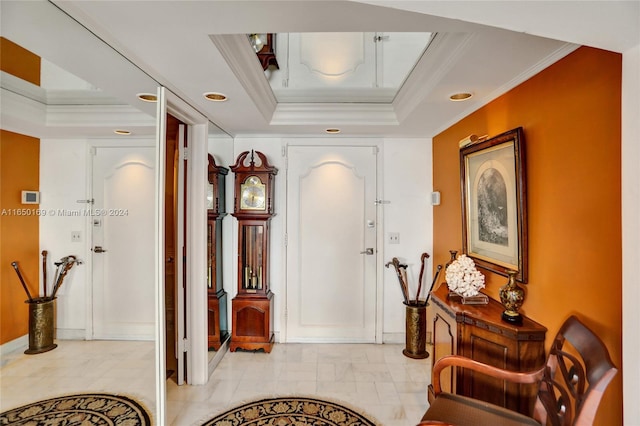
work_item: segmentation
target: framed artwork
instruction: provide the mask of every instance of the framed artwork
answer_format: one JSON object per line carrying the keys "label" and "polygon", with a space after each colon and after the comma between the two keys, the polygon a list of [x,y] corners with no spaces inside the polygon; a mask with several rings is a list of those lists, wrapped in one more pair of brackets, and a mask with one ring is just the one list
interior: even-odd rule
{"label": "framed artwork", "polygon": [[460,150],[460,158],[463,230],[463,252],[473,259],[478,267],[506,276],[509,269],[517,271],[516,280],[523,283],[527,283],[527,240],[526,178],[523,133],[522,128],[516,128],[482,142],[471,145]]}

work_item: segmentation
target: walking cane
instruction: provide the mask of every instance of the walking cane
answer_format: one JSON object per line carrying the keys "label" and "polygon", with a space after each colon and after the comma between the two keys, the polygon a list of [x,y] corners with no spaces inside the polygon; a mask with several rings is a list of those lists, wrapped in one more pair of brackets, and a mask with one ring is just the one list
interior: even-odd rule
{"label": "walking cane", "polygon": [[401,270],[402,265],[400,265],[399,260],[395,257],[389,262],[384,266],[388,268],[391,265],[393,265],[395,271],[399,281],[403,295],[404,300],[406,304],[410,304],[409,298],[408,289],[403,278]]}
{"label": "walking cane", "polygon": [[33,299],[25,282],[22,276],[18,267],[18,263],[19,262],[15,261],[11,263],[11,264],[16,272],[21,283],[28,297],[29,301],[29,302],[33,302]]}
{"label": "walking cane", "polygon": [[55,286],[50,299],[54,299],[58,291],[62,285],[65,277],[74,264],[82,264],[82,261],[78,260],[75,256],[71,255],[60,259],[63,261],[62,266],[63,264],[62,270],[59,275]]}
{"label": "walking cane", "polygon": [[43,293],[44,291],[43,297],[45,297],[46,299],[47,293],[47,257],[48,253],[47,250],[43,250],[42,253],[43,258],[42,259],[43,280]]}
{"label": "walking cane", "polygon": [[429,254],[427,253],[423,253],[420,260],[421,262],[421,266],[419,276],[419,281],[415,302],[417,306],[419,302],[419,296],[421,291],[423,275],[425,264],[425,260],[429,258]]}
{"label": "walking cane", "polygon": [[426,299],[425,304],[428,304],[429,297],[437,280],[439,274],[442,269],[442,265],[437,265],[437,269],[436,273],[434,277]]}

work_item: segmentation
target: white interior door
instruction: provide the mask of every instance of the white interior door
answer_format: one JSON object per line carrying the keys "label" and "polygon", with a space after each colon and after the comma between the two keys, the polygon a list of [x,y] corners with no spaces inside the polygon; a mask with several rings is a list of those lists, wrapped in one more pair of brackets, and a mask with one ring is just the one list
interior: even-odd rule
{"label": "white interior door", "polygon": [[287,196],[287,323],[286,340],[290,342],[375,342],[376,328],[376,230],[377,222],[375,202],[376,192],[376,147],[354,146],[325,147],[309,146],[288,147]]}
{"label": "white interior door", "polygon": [[154,221],[155,195],[155,151],[153,147],[96,147],[93,158],[92,187],[94,202],[92,210],[92,240],[93,290],[92,295],[93,339],[153,340],[155,334],[154,299]]}

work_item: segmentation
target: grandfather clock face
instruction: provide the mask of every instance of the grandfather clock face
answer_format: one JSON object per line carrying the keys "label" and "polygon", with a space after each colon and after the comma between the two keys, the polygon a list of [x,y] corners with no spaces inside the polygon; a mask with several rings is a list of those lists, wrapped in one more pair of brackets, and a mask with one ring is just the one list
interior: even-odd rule
{"label": "grandfather clock face", "polygon": [[[235,173],[235,182],[234,215],[240,219],[261,219],[266,220],[273,215],[273,203],[274,177],[277,173],[277,169],[269,164],[267,158],[261,152],[255,151],[245,151],[238,156],[235,165],[231,166],[231,170]],[[254,160],[258,159],[257,164]]]}
{"label": "grandfather clock face", "polygon": [[240,186],[240,210],[261,211],[266,210],[266,187],[265,185],[258,176],[253,175],[248,177]]}

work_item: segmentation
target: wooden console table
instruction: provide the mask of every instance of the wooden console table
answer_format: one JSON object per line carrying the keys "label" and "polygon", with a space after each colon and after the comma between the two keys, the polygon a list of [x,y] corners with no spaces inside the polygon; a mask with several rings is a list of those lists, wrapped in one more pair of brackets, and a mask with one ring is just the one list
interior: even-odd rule
{"label": "wooden console table", "polygon": [[[443,356],[454,354],[460,355],[498,367],[514,371],[527,371],[542,367],[545,361],[545,352],[544,347],[546,328],[525,316],[520,326],[507,323],[501,320],[501,315],[504,309],[500,303],[490,298],[488,305],[467,305],[447,299],[448,287],[443,283],[432,295],[428,314],[433,326],[432,330],[434,347],[432,359],[433,363]],[[531,414],[537,391],[536,385],[519,385],[491,378],[485,375],[461,369],[449,368],[442,373],[442,390],[468,396],[512,409],[527,415]],[[429,386],[429,403],[433,397],[431,386]]]}

